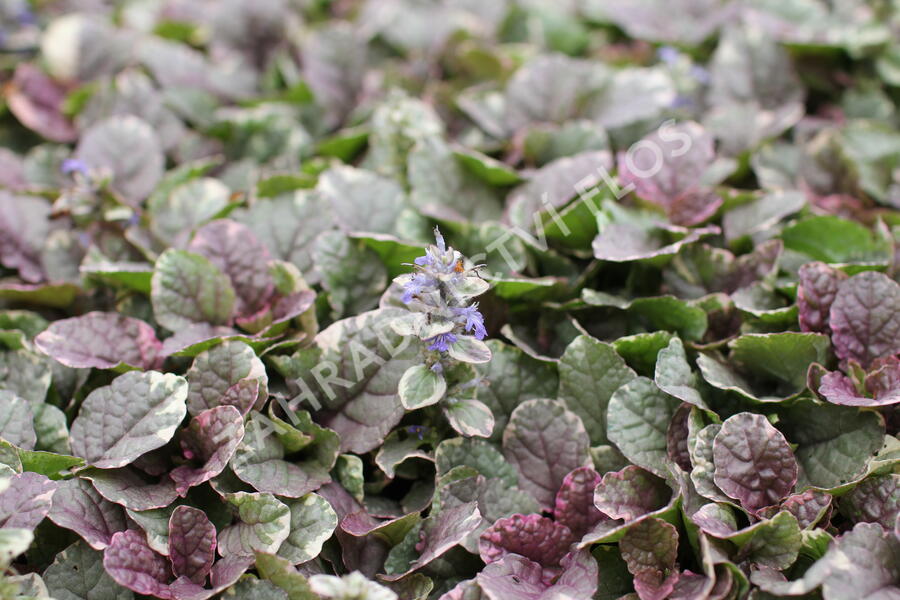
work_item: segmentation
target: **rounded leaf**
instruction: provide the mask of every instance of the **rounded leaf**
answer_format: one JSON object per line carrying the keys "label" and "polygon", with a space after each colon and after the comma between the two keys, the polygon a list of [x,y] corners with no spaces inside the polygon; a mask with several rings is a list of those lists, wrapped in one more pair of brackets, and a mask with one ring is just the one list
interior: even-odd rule
{"label": "rounded leaf", "polygon": [[794,455],[786,439],[764,416],[748,413],[740,413],[731,417],[724,422],[713,443],[713,457],[715,468],[714,480],[717,486],[730,497],[738,499],[745,508],[752,512],[778,503],[789,494],[797,480],[798,468]]}
{"label": "rounded leaf", "polygon": [[442,374],[436,372],[424,365],[415,365],[405,371],[398,384],[398,392],[402,405],[408,410],[413,410],[435,404],[444,396],[447,386]]}
{"label": "rounded leaf", "polygon": [[110,385],[95,389],[84,401],[78,416],[72,424],[70,437],[73,453],[84,458],[93,466],[100,468],[115,468],[125,466],[147,452],[163,446],[171,439],[186,413],[187,381],[178,375],[149,372],[130,372],[117,377]]}

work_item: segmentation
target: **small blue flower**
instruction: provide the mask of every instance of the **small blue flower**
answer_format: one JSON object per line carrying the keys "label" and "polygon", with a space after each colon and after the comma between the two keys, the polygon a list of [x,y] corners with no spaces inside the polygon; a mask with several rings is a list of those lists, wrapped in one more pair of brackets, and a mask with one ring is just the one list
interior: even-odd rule
{"label": "small blue flower", "polygon": [[677,94],[673,99],[669,106],[669,107],[674,109],[683,108],[688,108],[694,106],[694,101],[690,98],[681,94]]}
{"label": "small blue flower", "polygon": [[421,266],[434,266],[434,258],[429,251],[424,256],[418,257],[414,261],[416,265]]}
{"label": "small blue flower", "polygon": [[706,85],[710,82],[711,77],[709,71],[705,67],[696,64],[691,66],[690,70],[690,74],[692,78],[701,84]]}
{"label": "small blue flower", "polygon": [[81,173],[82,175],[87,176],[88,174],[88,167],[82,160],[71,158],[63,160],[60,168],[61,172],[66,175],[69,175],[75,172]]}
{"label": "small blue flower", "polygon": [[33,25],[37,24],[37,19],[34,13],[26,6],[21,9],[17,16],[17,20],[20,25],[23,26]]}
{"label": "small blue flower", "polygon": [[416,436],[419,440],[423,440],[425,434],[428,430],[428,426],[416,425],[411,425],[406,428],[406,431],[411,434]]}
{"label": "small blue flower", "polygon": [[657,57],[664,63],[671,66],[677,63],[681,56],[681,54],[675,47],[664,45],[657,50]]}
{"label": "small blue flower", "polygon": [[441,363],[439,362],[435,362],[430,368],[431,371],[435,373],[440,374],[443,372],[443,367]]}
{"label": "small blue flower", "polygon": [[406,305],[412,302],[413,298],[426,290],[430,285],[428,279],[424,276],[418,273],[413,275],[403,286],[403,293],[401,299]]}
{"label": "small blue flower", "polygon": [[482,314],[477,310],[478,304],[474,303],[473,305],[466,307],[458,307],[453,309],[457,315],[465,318],[465,323],[464,327],[465,331],[470,332],[474,331],[474,337],[481,341],[487,334],[484,324],[484,319]]}
{"label": "small blue flower", "polygon": [[430,350],[444,352],[448,351],[450,345],[454,343],[458,340],[457,336],[452,333],[443,333],[425,341],[430,343],[428,349]]}

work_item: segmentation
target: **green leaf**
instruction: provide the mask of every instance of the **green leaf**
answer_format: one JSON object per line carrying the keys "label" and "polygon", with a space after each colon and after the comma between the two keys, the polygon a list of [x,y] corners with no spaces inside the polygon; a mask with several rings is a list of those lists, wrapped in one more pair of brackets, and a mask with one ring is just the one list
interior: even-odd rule
{"label": "green leaf", "polygon": [[286,592],[289,600],[320,600],[312,590],[306,578],[294,569],[289,561],[270,553],[255,552],[255,562],[257,570],[263,579],[271,582]]}
{"label": "green leaf", "polygon": [[459,335],[454,343],[450,344],[448,352],[451,357],[459,361],[472,364],[482,364],[490,361],[492,357],[490,348],[483,342],[471,336]]}
{"label": "green leaf", "polygon": [[679,404],[677,400],[660,390],[650,379],[639,377],[619,388],[610,399],[607,418],[607,436],[630,461],[661,477],[666,477],[668,460],[666,435],[668,426]]}
{"label": "green leaf", "polygon": [[557,369],[555,364],[538,360],[528,355],[518,348],[504,343],[498,340],[487,340],[487,346],[491,351],[492,357],[490,362],[475,365],[477,372],[488,384],[478,390],[478,399],[483,402],[490,408],[495,421],[492,439],[498,441],[513,410],[522,402],[530,399],[556,396],[558,385]]}
{"label": "green leaf", "polygon": [[773,334],[749,334],[741,336],[728,344],[731,349],[731,360],[740,365],[758,379],[773,379],[778,382],[790,385],[794,391],[801,391],[806,385],[806,373],[810,364],[814,362],[823,363],[827,361],[830,344],[828,338],[822,334],[785,332]]}
{"label": "green leaf", "polygon": [[151,232],[163,242],[176,248],[185,248],[193,232],[201,225],[215,218],[228,206],[231,194],[230,189],[217,179],[202,177],[185,182],[174,188],[169,194],[152,196],[147,208]]}
{"label": "green leaf", "polygon": [[472,399],[450,399],[444,408],[444,413],[454,430],[461,435],[468,436],[489,437],[494,427],[494,420],[490,408],[480,401]]}
{"label": "green leaf", "polygon": [[414,410],[435,404],[442,399],[446,392],[447,386],[443,376],[424,365],[415,365],[405,371],[398,384],[398,392],[402,405],[408,410]]}
{"label": "green leaf", "polygon": [[513,185],[523,180],[514,169],[495,159],[474,150],[460,147],[454,150],[453,155],[469,171],[483,181],[494,186],[504,186]]}
{"label": "green leaf", "polygon": [[868,461],[882,446],[884,439],[884,422],[877,412],[810,401],[802,401],[783,411],[784,420],[779,424],[789,441],[799,445],[794,453],[801,468],[797,486],[798,491],[809,485],[827,490],[841,486],[865,473]]}
{"label": "green leaf", "polygon": [[611,345],[582,334],[569,344],[559,362],[559,385],[558,398],[571,410],[580,417],[589,435],[592,446],[608,443],[606,418],[607,408],[611,397],[616,390],[637,377]]}
{"label": "green leaf", "polygon": [[781,238],[784,242],[785,248],[803,253],[812,259],[830,263],[881,263],[889,260],[889,247],[883,242],[876,239],[868,228],[856,222],[829,215],[811,217],[800,221],[784,229],[781,234]]}
{"label": "green leaf", "polygon": [[230,324],[235,304],[235,292],[228,277],[214,266],[208,259],[191,252],[168,249],[157,259],[151,283],[151,298],[156,319],[162,326],[176,332],[197,323],[207,323],[211,325],[225,325]]}
{"label": "green leaf", "polygon": [[787,569],[795,562],[802,544],[801,530],[795,516],[786,511],[781,511],[773,518],[760,521],[725,538],[736,544],[739,549],[738,557],[757,564],[781,570]]}
{"label": "green leaf", "polygon": [[221,556],[231,555],[246,556],[253,556],[255,552],[274,553],[289,536],[291,527],[291,512],[288,506],[279,501],[272,494],[262,493],[235,492],[224,496],[224,500],[237,510],[238,522],[220,531],[218,537],[218,551]]}
{"label": "green leaf", "polygon": [[484,440],[471,438],[451,438],[440,443],[435,452],[436,471],[439,477],[445,475],[455,468],[463,466],[470,467],[488,479],[500,479],[509,487],[517,487],[519,478],[516,470],[504,457],[498,448],[493,444]]}
{"label": "green leaf", "polygon": [[335,316],[346,316],[358,314],[376,306],[380,295],[388,284],[387,271],[375,252],[368,248],[360,241],[352,239],[337,231],[324,232],[316,239],[313,255],[316,267],[321,275],[323,286],[328,293],[328,299]]}
{"label": "green leaf", "polygon": [[133,592],[118,585],[103,569],[103,554],[91,548],[83,541],[78,541],[57,555],[54,561],[43,574],[44,581],[52,597],[58,600],[131,600],[134,596]]}
{"label": "green leaf", "polygon": [[323,545],[332,535],[338,524],[338,516],[327,500],[315,494],[309,494],[303,497],[287,502],[290,512],[290,533],[278,549],[278,556],[288,559],[295,565],[312,560],[320,554]]}
{"label": "green leaf", "polygon": [[698,379],[697,374],[693,372],[687,358],[682,341],[678,338],[672,338],[667,347],[658,352],[654,380],[661,390],[683,401],[703,409],[708,408],[698,389]]}

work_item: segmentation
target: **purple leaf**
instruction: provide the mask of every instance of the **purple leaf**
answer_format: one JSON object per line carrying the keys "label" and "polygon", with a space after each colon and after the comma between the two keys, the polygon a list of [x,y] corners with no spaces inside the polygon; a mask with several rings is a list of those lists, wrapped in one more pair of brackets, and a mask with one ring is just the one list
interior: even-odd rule
{"label": "purple leaf", "polygon": [[244,225],[228,219],[220,219],[207,224],[198,230],[187,249],[205,257],[230,279],[236,295],[236,304],[235,309],[238,315],[245,316],[253,315],[265,307],[274,290],[274,282],[268,270],[268,263],[271,259],[268,249],[261,243],[251,229]]}
{"label": "purple leaf", "polygon": [[103,564],[106,571],[117,583],[139,594],[150,595],[165,599],[172,599],[173,595],[168,585],[171,574],[167,561],[148,546],[143,534],[135,530],[128,530],[114,534],[111,543],[104,551]]}
{"label": "purple leaf", "polygon": [[100,468],[115,468],[127,465],[145,453],[165,445],[170,440],[186,413],[185,399],[188,391],[187,383],[182,377],[150,371],[126,373],[118,377],[109,385],[95,389],[88,395],[71,427],[71,442],[73,454],[84,458],[93,466]]}
{"label": "purple leaf", "polygon": [[838,291],[839,286],[848,277],[845,273],[820,262],[811,262],[803,265],[798,272],[799,279],[797,293],[797,302],[799,309],[799,323],[802,331],[811,332],[830,333],[829,320],[830,309]]}
{"label": "purple leaf", "polygon": [[81,134],[74,156],[90,168],[111,174],[110,188],[132,206],[136,206],[152,192],[163,175],[165,166],[165,155],[155,131],[148,123],[133,115],[115,115],[93,124]]}
{"label": "purple leaf", "polygon": [[189,488],[199,485],[216,476],[224,470],[244,436],[243,418],[238,409],[233,406],[224,405],[205,410],[192,419],[187,429],[182,432],[180,440],[183,454],[189,463],[175,468],[169,474],[179,495],[184,496]]}
{"label": "purple leaf", "polygon": [[564,525],[537,514],[523,515],[517,514],[510,517],[497,520],[493,525],[483,532],[479,541],[479,552],[483,561],[488,564],[499,561],[510,554],[518,554],[549,568],[557,566],[575,540],[571,530]]}
{"label": "purple leaf", "polygon": [[0,264],[11,269],[18,269],[20,277],[28,283],[38,283],[44,279],[44,272],[40,256],[43,244],[49,232],[50,203],[46,199],[29,196],[16,196],[0,189]]}
{"label": "purple leaf", "polygon": [[[424,521],[420,534],[420,542],[415,546],[420,555],[410,564],[409,570],[404,575],[409,573],[430,563],[444,554],[455,546],[463,542],[465,538],[477,529],[482,519],[477,507],[477,502],[469,502],[450,508],[442,510]],[[403,575],[395,576],[391,575],[389,579],[399,579]]]}
{"label": "purple leaf", "polygon": [[866,374],[865,383],[866,391],[882,406],[894,403],[900,402],[900,358],[894,356],[875,360],[872,365],[872,369]]}
{"label": "purple leaf", "polygon": [[667,453],[668,457],[683,470],[689,473],[692,468],[688,446],[689,425],[688,422],[690,418],[692,409],[692,405],[684,401],[675,412],[667,429],[666,437]]}
{"label": "purple leaf", "polygon": [[25,399],[19,397],[10,390],[0,390],[0,438],[24,450],[33,450],[37,439],[34,428],[34,417],[30,403]]}
{"label": "purple leaf", "polygon": [[565,408],[561,403],[552,400],[536,399],[521,403],[512,414],[503,436],[504,455],[518,468],[520,476],[519,484],[522,489],[534,495],[544,509],[552,509],[556,494],[568,473],[591,462],[588,453],[589,441],[587,433],[579,417]]}
{"label": "purple leaf", "polygon": [[854,359],[867,368],[875,359],[900,352],[900,285],[883,274],[875,271],[867,271],[858,274],[841,283],[830,310],[830,322],[835,353],[841,359]]}
{"label": "purple leaf", "polygon": [[187,402],[188,409],[191,415],[198,415],[203,411],[217,406],[228,405],[236,407],[244,416],[259,402],[264,401],[268,393],[267,385],[268,379],[264,365],[250,346],[240,341],[226,341],[198,354],[186,375],[189,384]]}
{"label": "purple leaf", "polygon": [[53,498],[58,488],[58,484],[50,480],[45,476],[37,473],[25,472],[10,476],[9,486],[0,495],[0,528],[15,528],[32,530],[47,516],[51,509]]}
{"label": "purple leaf", "polygon": [[216,530],[203,511],[189,506],[177,506],[169,519],[169,556],[175,577],[186,577],[196,584],[203,585],[212,567],[215,558]]}
{"label": "purple leaf", "polygon": [[623,186],[634,186],[635,193],[640,197],[665,209],[673,223],[686,226],[695,225],[709,218],[722,203],[722,199],[704,184],[703,177],[715,159],[712,136],[705,131],[702,126],[694,122],[686,122],[673,126],[664,126],[644,138],[627,153],[620,153],[617,158],[619,178]]}
{"label": "purple leaf", "polygon": [[807,489],[801,493],[788,496],[782,503],[780,508],[789,512],[795,516],[801,529],[809,528],[815,525],[827,515],[833,499],[830,494],[813,489]]}
{"label": "purple leaf", "polygon": [[272,317],[272,326],[287,321],[300,315],[307,311],[314,303],[316,296],[315,292],[311,290],[303,290],[278,298],[271,307]]}
{"label": "purple leaf", "polygon": [[88,368],[111,369],[125,365],[145,369],[157,368],[161,362],[159,354],[162,346],[153,329],[145,322],[116,313],[90,312],[82,316],[56,321],[35,338],[35,345],[42,351],[64,365],[75,368]]}
{"label": "purple leaf", "polygon": [[[598,567],[597,562],[586,549],[566,555],[561,561],[562,573],[555,581],[548,577],[541,565],[518,555],[508,555],[501,561],[488,564],[475,580],[488,600],[549,600],[569,598],[592,598],[597,591],[598,579]],[[468,596],[461,596],[466,600]]]}
{"label": "purple leaf", "polygon": [[101,550],[109,545],[114,534],[126,529],[126,519],[123,509],[102,497],[90,482],[83,479],[74,479],[61,482],[53,500],[53,505],[48,516],[57,525],[75,531],[94,549]]}
{"label": "purple leaf", "polygon": [[880,524],[887,530],[893,529],[900,513],[900,474],[894,473],[888,473],[883,475],[877,475],[867,478],[847,494],[841,498],[840,507],[841,512],[856,522],[867,522]]}
{"label": "purple leaf", "polygon": [[594,503],[594,491],[601,480],[601,476],[591,467],[579,467],[568,474],[564,479],[556,496],[553,514],[555,521],[568,527],[576,539],[580,537],[589,530],[599,521],[606,518],[596,507]]}
{"label": "purple leaf", "polygon": [[69,93],[69,89],[44,73],[40,68],[29,62],[22,62],[17,65],[12,81],[8,83],[4,94],[9,109],[23,125],[43,137],[55,142],[68,143],[78,140],[78,132],[73,124],[63,111]]}
{"label": "purple leaf", "polygon": [[717,486],[730,497],[738,499],[746,510],[754,511],[776,504],[790,492],[797,480],[798,468],[793,452],[781,432],[774,428],[764,416],[748,413],[740,413],[727,419],[713,441],[713,456],[715,468],[714,480]]}
{"label": "purple leaf", "polygon": [[621,519],[631,521],[665,506],[671,497],[672,492],[662,479],[635,465],[630,465],[617,472],[609,472],[604,475],[594,494],[594,504],[600,511],[611,519]]}
{"label": "purple leaf", "polygon": [[405,412],[397,395],[399,382],[404,372],[419,360],[418,344],[409,344],[409,339],[398,335],[391,329],[390,323],[406,311],[386,307],[335,322],[316,336],[315,347],[322,352],[320,365],[333,366],[327,373],[328,377],[351,382],[350,386],[328,384],[321,386],[308,376],[302,382],[311,388],[315,396],[306,393],[311,405],[319,401],[328,408],[317,416],[317,421],[340,435],[342,452],[365,453],[378,447],[390,431],[399,423]]}
{"label": "purple leaf", "polygon": [[107,470],[93,469],[82,475],[91,481],[100,495],[111,502],[121,505],[130,510],[141,511],[165,507],[169,505],[176,499],[177,495],[174,485],[168,478],[164,478],[157,482],[148,481],[148,478],[136,469],[129,467]]}
{"label": "purple leaf", "polygon": [[692,522],[699,527],[702,531],[715,537],[723,538],[731,535],[738,530],[738,525],[732,509],[726,504],[713,502],[701,506],[694,514],[690,516]]}
{"label": "purple leaf", "polygon": [[680,573],[675,568],[678,546],[678,530],[667,522],[654,518],[649,518],[641,521],[628,529],[620,543],[620,550],[629,570],[634,576],[634,586],[641,600],[663,600],[671,593]]}
{"label": "purple leaf", "polygon": [[831,403],[835,404],[851,406],[866,406],[875,401],[862,395],[857,389],[853,381],[842,373],[838,371],[827,372],[819,378],[818,393]]}

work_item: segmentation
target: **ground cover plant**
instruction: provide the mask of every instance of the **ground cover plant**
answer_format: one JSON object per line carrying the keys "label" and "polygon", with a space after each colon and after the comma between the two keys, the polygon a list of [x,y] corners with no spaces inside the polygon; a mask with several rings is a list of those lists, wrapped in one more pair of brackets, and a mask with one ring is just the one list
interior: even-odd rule
{"label": "ground cover plant", "polygon": [[168,599],[342,600],[900,599],[900,4],[895,0],[570,0],[208,0],[3,0],[0,14],[0,598],[78,600]]}

